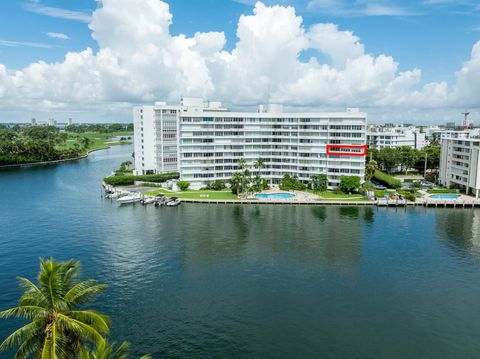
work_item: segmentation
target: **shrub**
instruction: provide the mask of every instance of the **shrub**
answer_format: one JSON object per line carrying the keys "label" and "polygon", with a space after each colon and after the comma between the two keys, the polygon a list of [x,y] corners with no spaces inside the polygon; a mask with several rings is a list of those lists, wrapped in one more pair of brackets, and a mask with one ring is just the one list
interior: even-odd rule
{"label": "shrub", "polygon": [[225,181],[221,180],[216,180],[213,182],[208,184],[205,188],[205,189],[209,190],[213,190],[218,191],[222,190],[226,188],[226,184]]}
{"label": "shrub", "polygon": [[104,182],[108,185],[116,186],[125,185],[133,185],[135,181],[141,181],[161,183],[171,179],[179,179],[179,173],[175,172],[158,174],[148,175],[137,175],[139,176],[132,175],[116,176],[112,176],[104,178]]}
{"label": "shrub", "polygon": [[416,198],[414,194],[410,193],[408,193],[404,195],[405,198],[410,201],[415,202]]}
{"label": "shrub", "polygon": [[312,185],[313,189],[317,191],[323,192],[327,191],[328,185],[328,178],[326,174],[318,174],[320,175],[315,175],[311,177]]}
{"label": "shrub", "polygon": [[187,190],[190,185],[190,182],[186,181],[179,181],[176,183],[180,190],[183,191]]}
{"label": "shrub", "polygon": [[459,192],[455,189],[430,189],[426,191],[431,194],[444,194],[457,193]]}
{"label": "shrub", "polygon": [[382,172],[377,170],[374,175],[373,177],[377,182],[390,188],[396,189],[401,187],[402,186],[401,181],[396,179],[393,177]]}
{"label": "shrub", "polygon": [[301,191],[306,189],[306,185],[298,180],[297,178],[293,178],[287,174],[283,177],[281,184],[279,186],[281,190],[297,190]]}
{"label": "shrub", "polygon": [[344,192],[345,193],[351,193],[349,192],[357,191],[360,187],[360,177],[356,176],[341,176],[340,181],[340,187],[339,185],[340,190]]}

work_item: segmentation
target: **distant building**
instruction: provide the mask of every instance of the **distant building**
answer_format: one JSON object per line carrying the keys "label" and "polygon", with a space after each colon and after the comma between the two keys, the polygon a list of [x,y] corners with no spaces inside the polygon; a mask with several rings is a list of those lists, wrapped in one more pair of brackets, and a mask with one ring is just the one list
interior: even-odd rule
{"label": "distant building", "polygon": [[426,134],[413,126],[408,127],[400,126],[391,126],[388,124],[384,126],[371,125],[368,129],[367,134],[367,145],[370,147],[374,147],[378,149],[387,148],[395,148],[403,146],[408,146],[419,150],[427,146]]}
{"label": "distant building", "polygon": [[73,123],[73,122],[72,118],[68,118],[67,122],[67,126],[71,126]]}
{"label": "distant building", "polygon": [[465,189],[467,193],[472,192],[478,200],[480,192],[480,136],[468,131],[457,131],[444,134],[441,139],[441,152],[439,176],[439,182],[446,187],[453,187]]}
{"label": "distant building", "polygon": [[[244,158],[254,173],[259,173],[272,184],[278,184],[286,173],[306,183],[312,175],[323,173],[328,175],[328,185],[331,189],[339,186],[341,176],[350,175],[359,176],[363,183],[365,167],[366,115],[357,109],[352,109],[339,113],[283,113],[282,106],[276,105],[259,106],[259,112],[231,112],[218,102],[205,102],[201,99],[183,98],[180,105],[168,105],[164,102],[158,102],[151,106],[142,106],[133,108],[135,139],[135,174],[143,174],[179,171],[181,179],[191,182],[192,188],[199,188],[216,180],[229,180],[238,168],[237,163],[239,159]],[[265,160],[265,168],[259,171],[253,169],[253,164],[259,156]]]}
{"label": "distant building", "polygon": [[37,125],[37,121],[36,118],[32,118],[31,121],[31,125],[33,126]]}
{"label": "distant building", "polygon": [[52,118],[48,120],[48,126],[55,126],[56,124],[56,120]]}
{"label": "distant building", "polygon": [[456,128],[456,126],[455,122],[447,122],[445,127],[446,129],[450,129],[451,130]]}

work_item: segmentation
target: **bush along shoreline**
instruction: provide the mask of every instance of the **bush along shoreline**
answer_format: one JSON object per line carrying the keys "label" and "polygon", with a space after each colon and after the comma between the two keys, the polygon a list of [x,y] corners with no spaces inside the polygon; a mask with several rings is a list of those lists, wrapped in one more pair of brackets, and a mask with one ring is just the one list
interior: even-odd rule
{"label": "bush along shoreline", "polygon": [[146,175],[127,175],[113,176],[105,177],[103,181],[107,185],[116,186],[129,185],[133,185],[137,181],[149,182],[160,183],[165,182],[169,180],[176,179],[180,176],[178,172],[171,172],[169,173],[158,174]]}

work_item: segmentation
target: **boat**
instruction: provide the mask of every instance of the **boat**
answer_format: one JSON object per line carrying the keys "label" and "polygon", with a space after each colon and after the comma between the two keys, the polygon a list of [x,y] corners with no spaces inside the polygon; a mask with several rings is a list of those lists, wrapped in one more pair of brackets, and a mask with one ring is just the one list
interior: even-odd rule
{"label": "boat", "polygon": [[128,195],[117,199],[117,202],[120,204],[127,204],[131,203],[140,202],[141,200],[141,198],[140,194],[134,194],[132,195]]}
{"label": "boat", "polygon": [[155,198],[155,202],[154,202],[156,207],[163,205],[168,201],[168,199],[162,195],[160,196],[156,196]]}
{"label": "boat", "polygon": [[142,200],[142,204],[146,205],[150,204],[155,203],[156,200],[155,197],[147,197]]}
{"label": "boat", "polygon": [[176,198],[177,197],[172,197],[166,204],[167,206],[172,207],[177,206],[181,203],[180,199]]}

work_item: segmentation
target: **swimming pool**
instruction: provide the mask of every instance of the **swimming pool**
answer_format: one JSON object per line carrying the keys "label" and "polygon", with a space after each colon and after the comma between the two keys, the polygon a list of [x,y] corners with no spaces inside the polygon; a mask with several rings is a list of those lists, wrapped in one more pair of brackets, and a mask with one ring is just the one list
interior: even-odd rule
{"label": "swimming pool", "polygon": [[432,194],[434,195],[430,195],[429,198],[436,199],[457,199],[462,196],[458,194]]}
{"label": "swimming pool", "polygon": [[257,194],[254,196],[260,199],[290,199],[296,197],[296,195],[291,193],[259,193],[261,194]]}

